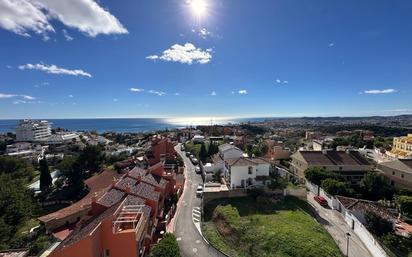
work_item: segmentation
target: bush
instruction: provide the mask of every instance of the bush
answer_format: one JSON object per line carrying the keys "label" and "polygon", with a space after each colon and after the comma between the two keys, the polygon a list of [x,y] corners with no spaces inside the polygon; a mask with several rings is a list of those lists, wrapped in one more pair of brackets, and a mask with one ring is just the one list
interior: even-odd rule
{"label": "bush", "polygon": [[337,180],[342,180],[342,178],[339,174],[329,171],[326,170],[322,168],[316,167],[311,167],[313,168],[308,168],[305,172],[305,178],[309,180],[311,182],[319,186],[321,185],[322,181],[329,178]]}
{"label": "bush", "polygon": [[321,186],[328,194],[335,195],[349,196],[353,194],[353,190],[350,188],[346,182],[339,181],[334,179],[329,178],[327,179],[326,179],[321,182]]}
{"label": "bush", "polygon": [[381,237],[388,234],[393,232],[393,227],[392,222],[389,221],[371,212],[367,212],[365,216],[366,224],[367,222],[367,227],[371,232],[379,237]]}
{"label": "bush", "polygon": [[150,255],[152,257],[180,257],[180,251],[176,238],[173,234],[167,233],[166,233],[162,240],[156,245],[153,248]]}
{"label": "bush", "polygon": [[397,202],[400,206],[401,213],[409,217],[412,217],[412,196],[402,195],[397,197]]}

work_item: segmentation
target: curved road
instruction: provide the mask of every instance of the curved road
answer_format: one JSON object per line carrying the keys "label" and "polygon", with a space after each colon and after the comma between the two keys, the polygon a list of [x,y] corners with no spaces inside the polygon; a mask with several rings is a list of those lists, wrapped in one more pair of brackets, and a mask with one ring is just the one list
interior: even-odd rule
{"label": "curved road", "polygon": [[185,156],[185,152],[180,151],[180,143],[176,148],[177,153],[181,156],[185,164],[185,173],[186,181],[184,193],[180,199],[181,203],[180,209],[178,211],[175,223],[174,232],[179,244],[181,250],[182,256],[187,257],[197,256],[206,257],[212,257],[221,256],[209,245],[205,242],[196,226],[200,227],[201,217],[201,199],[196,197],[196,188],[199,183],[203,183],[202,177],[195,173],[195,168],[189,159]]}

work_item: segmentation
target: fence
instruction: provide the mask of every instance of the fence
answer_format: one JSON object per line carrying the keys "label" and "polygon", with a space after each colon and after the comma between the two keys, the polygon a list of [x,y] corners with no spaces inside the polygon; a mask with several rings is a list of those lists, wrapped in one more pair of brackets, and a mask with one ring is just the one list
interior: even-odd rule
{"label": "fence", "polygon": [[343,216],[345,221],[351,228],[354,233],[358,236],[369,251],[374,257],[387,257],[389,256],[375,238],[365,227],[358,219],[358,218],[349,211],[336,199],[337,203],[340,206],[337,209],[340,211]]}
{"label": "fence", "polygon": [[314,194],[317,195],[321,196],[327,201],[329,206],[333,209],[338,209],[339,207],[338,201],[336,198],[329,194],[325,191],[319,186],[312,183],[308,181],[306,181],[306,188]]}

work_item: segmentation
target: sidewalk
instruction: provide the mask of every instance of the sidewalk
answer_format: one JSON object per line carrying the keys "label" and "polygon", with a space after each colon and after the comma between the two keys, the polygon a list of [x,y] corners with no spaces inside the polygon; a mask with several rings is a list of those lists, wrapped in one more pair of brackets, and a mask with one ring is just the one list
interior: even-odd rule
{"label": "sidewalk", "polygon": [[321,225],[322,224],[332,237],[337,244],[344,255],[348,254],[347,253],[347,237],[346,233],[350,233],[349,244],[349,257],[373,257],[371,253],[367,249],[363,243],[357,235],[353,232],[349,226],[343,219],[340,213],[336,211],[329,208],[325,208],[321,206],[313,199],[314,194],[310,192],[307,195],[307,199],[308,203],[312,206],[319,216],[317,219]]}

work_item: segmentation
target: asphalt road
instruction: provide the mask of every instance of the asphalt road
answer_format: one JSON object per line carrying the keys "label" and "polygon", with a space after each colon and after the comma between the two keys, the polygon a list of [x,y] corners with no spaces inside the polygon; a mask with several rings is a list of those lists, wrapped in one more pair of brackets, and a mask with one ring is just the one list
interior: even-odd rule
{"label": "asphalt road", "polygon": [[210,246],[205,242],[196,226],[200,227],[201,217],[201,199],[196,197],[196,188],[199,183],[203,183],[202,177],[195,173],[195,167],[185,155],[185,153],[180,151],[180,144],[175,148],[178,153],[182,157],[185,164],[185,176],[187,181],[185,190],[179,201],[183,201],[180,210],[178,211],[174,229],[174,233],[178,241],[181,252],[183,257],[196,256],[215,257],[220,255]]}
{"label": "asphalt road", "polygon": [[320,206],[313,198],[314,195],[310,192],[308,195],[308,201],[315,209],[322,220],[320,223],[324,226],[329,233],[338,245],[342,252],[346,255],[347,247],[347,238],[346,234],[348,231],[351,235],[349,241],[349,254],[346,256],[353,257],[372,257],[372,254],[368,251],[366,247],[357,235],[352,231],[348,224],[344,221],[342,216],[336,211],[331,209]]}

